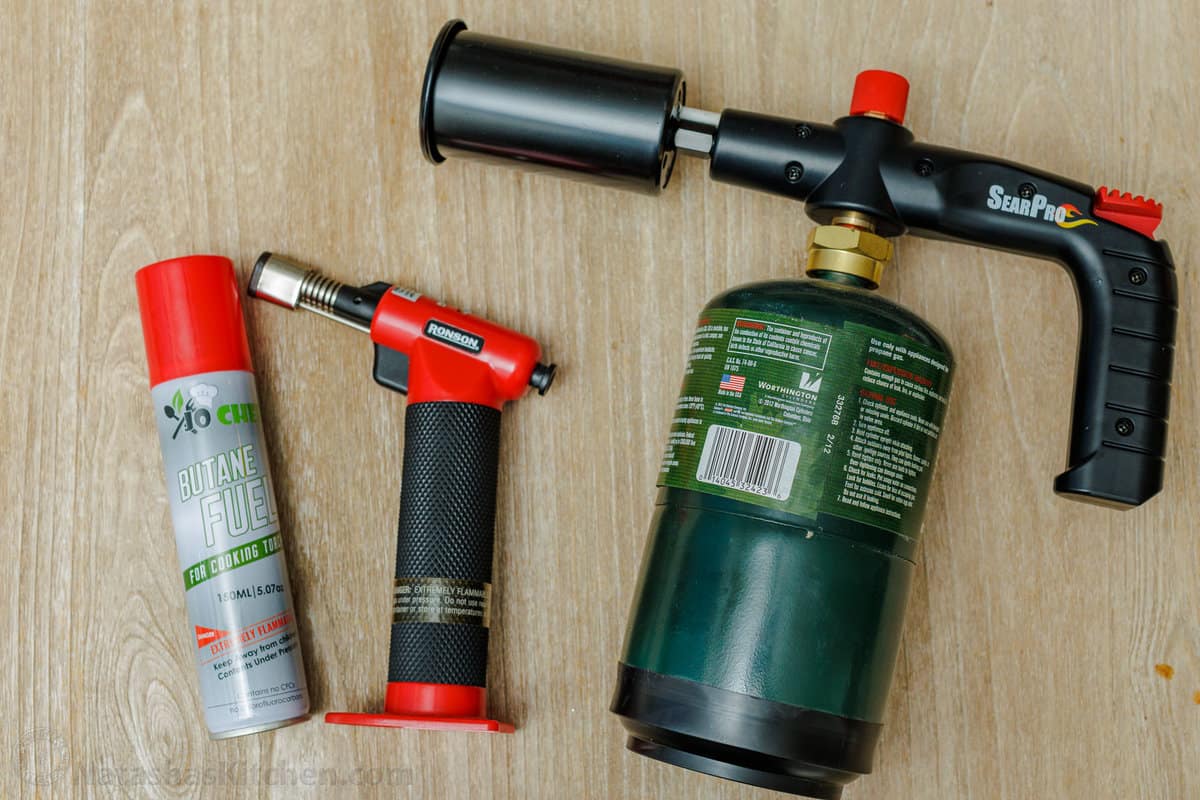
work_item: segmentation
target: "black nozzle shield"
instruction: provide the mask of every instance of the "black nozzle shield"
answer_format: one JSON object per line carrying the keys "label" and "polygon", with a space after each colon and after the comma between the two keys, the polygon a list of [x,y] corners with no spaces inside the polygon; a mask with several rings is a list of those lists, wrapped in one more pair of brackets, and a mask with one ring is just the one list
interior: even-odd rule
{"label": "black nozzle shield", "polygon": [[467,32],[462,20],[452,20],[443,27],[432,49],[425,76],[420,113],[422,149],[428,159],[438,164],[450,153],[485,158],[513,160],[595,182],[654,194],[667,184],[674,163],[673,122],[684,95],[683,74],[677,70],[617,60]]}

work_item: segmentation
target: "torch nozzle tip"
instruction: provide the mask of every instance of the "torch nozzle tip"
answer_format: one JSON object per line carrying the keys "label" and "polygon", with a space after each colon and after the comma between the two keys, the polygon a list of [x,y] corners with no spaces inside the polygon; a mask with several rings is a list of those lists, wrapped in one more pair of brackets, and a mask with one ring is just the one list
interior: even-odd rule
{"label": "torch nozzle tip", "polygon": [[263,252],[255,263],[248,284],[248,293],[253,297],[269,301],[290,309],[296,309],[302,298],[302,285],[309,272],[307,268],[269,252]]}
{"label": "torch nozzle tip", "polygon": [[271,252],[265,250],[258,258],[254,265],[248,282],[247,289],[248,293],[252,296],[258,297],[258,289],[263,269],[266,263],[271,257]]}

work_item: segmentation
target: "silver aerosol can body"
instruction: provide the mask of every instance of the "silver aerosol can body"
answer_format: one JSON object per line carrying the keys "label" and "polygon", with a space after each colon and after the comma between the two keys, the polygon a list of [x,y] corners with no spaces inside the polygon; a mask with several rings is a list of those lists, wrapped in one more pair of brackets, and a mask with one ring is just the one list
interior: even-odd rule
{"label": "silver aerosol can body", "polygon": [[152,385],[152,395],[189,622],[188,644],[195,651],[200,699],[207,728],[215,739],[269,730],[307,718],[309,702],[269,463],[234,271],[227,258],[195,256],[153,264],[137,272],[137,282]]}

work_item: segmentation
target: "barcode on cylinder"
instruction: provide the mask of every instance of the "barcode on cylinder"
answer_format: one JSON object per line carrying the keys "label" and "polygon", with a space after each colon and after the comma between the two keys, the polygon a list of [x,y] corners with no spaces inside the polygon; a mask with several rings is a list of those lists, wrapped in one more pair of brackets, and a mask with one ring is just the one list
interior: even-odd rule
{"label": "barcode on cylinder", "polygon": [[784,439],[713,424],[708,430],[696,474],[699,481],[785,501],[790,493],[801,450],[799,443]]}

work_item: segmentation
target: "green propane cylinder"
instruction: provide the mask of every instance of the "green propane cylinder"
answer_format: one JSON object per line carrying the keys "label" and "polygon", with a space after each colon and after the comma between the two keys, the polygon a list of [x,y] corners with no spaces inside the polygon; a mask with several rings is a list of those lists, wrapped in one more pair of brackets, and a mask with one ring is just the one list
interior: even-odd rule
{"label": "green propane cylinder", "polygon": [[951,348],[931,325],[873,292],[879,272],[839,269],[840,255],[827,270],[810,257],[810,279],[762,282],[735,288],[715,297],[700,314],[659,475],[660,490],[645,549],[612,706],[629,733],[628,748],[663,761],[738,781],[814,797],[838,798],[845,783],[870,770],[895,663],[921,524],[953,371]]}

